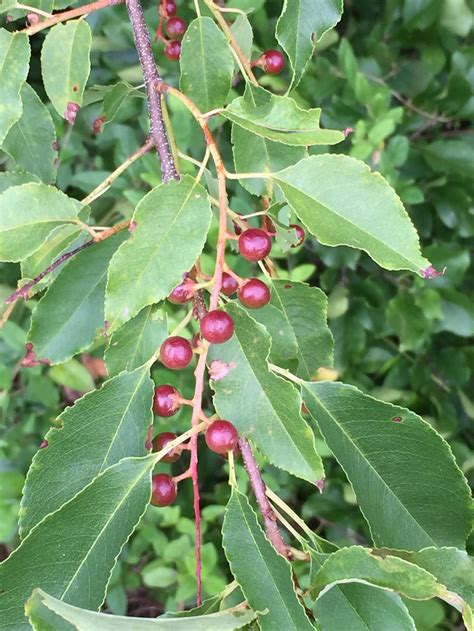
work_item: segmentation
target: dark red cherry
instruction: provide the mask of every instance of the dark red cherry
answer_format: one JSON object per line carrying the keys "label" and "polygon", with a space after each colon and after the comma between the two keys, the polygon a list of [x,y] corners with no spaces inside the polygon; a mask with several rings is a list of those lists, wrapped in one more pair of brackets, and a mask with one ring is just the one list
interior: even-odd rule
{"label": "dark red cherry", "polygon": [[238,434],[234,425],[228,421],[224,420],[215,420],[207,429],[205,436],[205,440],[208,447],[213,451],[220,454],[225,454],[236,447],[238,439]]}
{"label": "dark red cherry", "polygon": [[260,58],[257,63],[266,73],[273,74],[278,74],[282,71],[285,66],[285,59],[283,55],[280,51],[272,49],[265,52]]}
{"label": "dark red cherry", "polygon": [[152,493],[151,502],[154,506],[161,507],[167,506],[171,504],[175,501],[177,494],[177,486],[173,479],[170,475],[163,473],[152,475]]}
{"label": "dark red cherry", "polygon": [[300,225],[294,224],[290,224],[289,228],[293,228],[296,234],[298,241],[290,247],[295,248],[301,245],[305,240],[306,235],[304,230]]}
{"label": "dark red cherry", "polygon": [[162,385],[156,387],[154,391],[153,406],[154,413],[158,416],[165,417],[170,417],[174,415],[179,411],[181,404],[175,399],[181,397],[179,391],[171,385]]}
{"label": "dark red cherry", "polygon": [[270,291],[266,284],[259,280],[254,278],[255,279],[250,279],[239,289],[238,296],[241,303],[249,308],[260,308],[267,304],[270,300]]}
{"label": "dark red cherry", "polygon": [[[153,451],[158,452],[165,448],[167,444],[171,442],[177,438],[176,434],[169,432],[165,432],[157,434],[153,441]],[[162,458],[160,462],[171,463],[177,461],[180,457],[181,453],[181,449],[179,447],[175,447]]]}
{"label": "dark red cherry", "polygon": [[179,336],[173,336],[166,339],[161,346],[160,351],[160,361],[168,368],[174,370],[182,369],[188,366],[192,360],[193,354],[192,348],[190,342],[184,338]]}
{"label": "dark red cherry", "polygon": [[163,12],[165,16],[166,17],[171,17],[175,15],[177,10],[176,4],[174,0],[166,0],[162,2]]}
{"label": "dark red cherry", "polygon": [[174,16],[169,19],[166,25],[166,30],[169,37],[173,40],[177,40],[182,39],[187,27],[187,23],[180,17]]}
{"label": "dark red cherry", "polygon": [[184,281],[184,282],[175,287],[171,293],[168,297],[169,301],[174,304],[183,304],[191,300],[193,295],[192,287],[192,283],[188,281]]}
{"label": "dark red cherry", "polygon": [[207,313],[201,320],[200,325],[200,329],[202,337],[213,344],[220,344],[226,342],[232,337],[234,330],[234,323],[232,317],[225,312],[220,310],[214,310]]}
{"label": "dark red cherry", "polygon": [[259,261],[266,257],[270,253],[272,245],[271,240],[267,233],[262,230],[255,228],[251,228],[244,231],[239,237],[238,241],[239,251],[242,256],[248,260],[254,262]]}
{"label": "dark red cherry", "polygon": [[238,283],[236,279],[229,274],[224,271],[222,275],[221,292],[227,296],[231,296],[237,291],[238,287]]}
{"label": "dark red cherry", "polygon": [[181,44],[179,41],[171,40],[166,45],[164,51],[165,56],[169,59],[173,61],[177,61],[180,57],[181,49]]}

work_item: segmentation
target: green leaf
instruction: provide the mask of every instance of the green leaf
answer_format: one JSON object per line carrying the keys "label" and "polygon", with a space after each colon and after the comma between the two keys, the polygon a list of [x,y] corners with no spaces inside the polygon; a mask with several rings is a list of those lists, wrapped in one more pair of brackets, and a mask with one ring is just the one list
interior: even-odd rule
{"label": "green leaf", "polygon": [[290,564],[277,553],[264,534],[245,496],[234,487],[227,506],[223,527],[223,545],[232,572],[250,606],[256,611],[262,613],[258,615],[259,626],[262,631],[280,629],[293,629],[303,631],[314,629],[306,616],[304,610],[295,593]]}
{"label": "green leaf", "polygon": [[20,117],[22,110],[20,91],[28,75],[30,56],[30,47],[28,37],[25,33],[11,33],[2,28],[0,32],[0,101],[1,105],[0,112],[0,146],[1,146],[9,130]]}
{"label": "green leaf", "polygon": [[110,331],[114,330],[137,314],[142,308],[165,298],[182,279],[183,274],[190,270],[204,246],[211,219],[211,210],[205,189],[190,176],[184,175],[180,181],[157,186],[140,201],[136,209],[133,219],[137,226],[130,238],[118,249],[110,264],[106,296],[105,311]]}
{"label": "green leaf", "polygon": [[278,308],[284,316],[291,330],[292,339],[286,341],[294,344],[296,348],[298,364],[296,375],[301,378],[309,380],[314,376],[319,367],[332,367],[333,357],[333,339],[327,323],[327,299],[325,295],[320,289],[311,287],[304,283],[291,282],[283,280],[274,280],[272,283],[271,304]]}
{"label": "green leaf", "polygon": [[429,261],[422,257],[417,233],[401,201],[393,190],[379,173],[371,172],[369,167],[361,161],[342,155],[324,154],[307,158],[273,176],[290,205],[309,231],[324,245],[345,245],[365,251],[381,266],[389,270],[407,269],[418,273],[429,266]]}
{"label": "green leaf", "polygon": [[[294,164],[307,156],[307,151],[305,147],[293,147],[261,137],[233,123],[232,128],[232,142],[235,171],[239,173],[270,173],[278,171]],[[268,184],[268,180],[253,178],[239,179],[241,185],[251,193],[259,196],[264,195]]]}
{"label": "green leaf", "polygon": [[71,359],[64,363],[54,366],[49,370],[48,375],[54,382],[60,385],[76,391],[80,393],[84,393],[94,389],[95,386],[94,381],[90,373],[82,363],[75,359]]}
{"label": "green leaf", "polygon": [[294,146],[323,145],[335,145],[345,139],[341,131],[321,129],[319,125],[321,109],[302,110],[292,98],[285,96],[277,96],[263,89],[248,85],[244,96],[234,99],[222,113],[223,116],[243,128],[261,137]]}
{"label": "green leaf", "polygon": [[225,36],[210,17],[201,17],[192,21],[187,29],[183,39],[180,60],[181,75],[180,80],[180,88],[195,104],[203,113],[222,106],[226,99],[231,87],[234,65],[234,60]]}
{"label": "green leaf", "polygon": [[225,310],[234,318],[235,332],[231,339],[224,344],[210,346],[210,360],[219,360],[231,366],[228,372],[221,380],[210,382],[215,392],[214,404],[221,417],[233,422],[241,435],[248,437],[256,444],[259,449],[274,465],[314,484],[324,476],[322,463],[315,449],[314,437],[308,425],[300,413],[300,397],[294,386],[269,371],[266,360],[270,351],[270,337],[264,328],[253,320],[243,309],[234,304],[229,304]]}
{"label": "green leaf", "polygon": [[168,332],[166,317],[152,305],[145,308],[136,316],[112,335],[104,357],[110,376],[117,374],[122,370],[132,370],[145,363],[161,345],[167,336]]}
{"label": "green leaf", "polygon": [[105,95],[103,101],[103,114],[105,117],[105,124],[112,122],[122,106],[127,99],[135,90],[133,86],[125,82],[119,82],[110,89]]}
{"label": "green leaf", "polygon": [[[132,372],[124,372],[108,381],[98,390],[94,390],[75,402],[74,406],[67,408],[59,417],[61,428],[51,428],[46,436],[48,447],[37,451],[27,475],[20,514],[20,531],[23,538],[47,515],[60,508],[107,468],[126,457],[147,455],[145,444],[149,427],[153,420],[151,409],[153,390],[153,383],[149,376],[147,368],[140,368]],[[43,494],[45,488],[54,489],[54,493]]]}
{"label": "green leaf", "polygon": [[0,15],[7,12],[12,10],[16,8],[17,2],[16,0],[1,0],[0,3]]}
{"label": "green leaf", "polygon": [[[72,224],[57,226],[50,234],[46,242],[21,262],[21,269],[22,279],[32,279],[47,268],[52,263],[63,254],[74,249],[82,244],[90,238],[88,233],[79,226]],[[60,265],[30,289],[29,294],[31,296],[41,291],[53,281],[64,268]],[[85,207],[80,213],[79,218],[86,219],[88,215],[89,208]]]}
{"label": "green leaf", "polygon": [[211,614],[194,616],[190,618],[172,617],[150,619],[145,618],[129,617],[98,613],[69,605],[50,596],[41,590],[35,590],[26,605],[26,613],[37,631],[46,631],[46,627],[41,626],[49,622],[48,612],[53,612],[59,616],[61,621],[73,625],[72,629],[79,631],[146,631],[155,629],[159,631],[232,631],[243,627],[256,618],[256,614],[252,611],[234,608]]}
{"label": "green leaf", "polygon": [[67,113],[69,103],[73,103],[80,106],[82,102],[83,92],[89,76],[90,68],[91,30],[86,20],[71,20],[64,24],[57,24],[47,34],[42,47],[41,60],[42,73],[45,91],[59,115],[73,122]]}
{"label": "green leaf", "polygon": [[281,15],[277,22],[276,35],[278,41],[289,57],[293,75],[290,89],[294,88],[302,78],[305,68],[313,53],[315,45],[327,31],[335,26],[341,20],[343,9],[343,0],[319,0],[315,3],[310,0],[285,0]]}
{"label": "green leaf", "polygon": [[[253,39],[253,32],[252,27],[246,15],[240,13],[237,16],[230,29],[244,55],[247,59],[251,59]],[[238,70],[237,63],[236,65]]]}
{"label": "green leaf", "polygon": [[378,587],[394,591],[408,598],[422,600],[446,595],[447,589],[438,583],[435,577],[423,569],[398,557],[388,555],[378,556],[370,550],[359,546],[351,546],[331,553],[312,579],[311,593],[314,597],[338,583],[357,582],[363,582]]}
{"label": "green leaf", "polygon": [[467,484],[461,472],[457,467],[448,445],[430,426],[414,413],[403,408],[379,401],[362,393],[352,386],[336,383],[304,383],[303,397],[310,414],[317,423],[325,440],[352,484],[362,512],[369,524],[373,540],[377,545],[409,550],[417,550],[430,545],[463,547],[470,529],[469,492]]}
{"label": "green leaf", "polygon": [[3,147],[13,158],[18,166],[36,175],[47,184],[55,181],[57,168],[56,162],[57,152],[55,148],[56,136],[52,118],[36,93],[30,85],[25,83],[20,91],[23,109],[21,118],[13,125],[4,141]]}
{"label": "green leaf", "polygon": [[39,183],[39,178],[33,174],[13,171],[8,171],[0,173],[0,194],[9,188],[15,186],[19,186],[31,182],[35,182]]}
{"label": "green leaf", "polygon": [[51,232],[56,226],[69,222],[74,223],[81,208],[81,204],[53,187],[42,184],[30,183],[18,186],[10,187],[0,195],[0,206],[2,210],[2,222],[0,228],[0,260],[16,262],[20,261],[28,256],[41,246]]}
{"label": "green leaf", "polygon": [[106,470],[59,510],[49,515],[38,524],[0,567],[0,582],[3,587],[0,597],[0,616],[5,629],[11,628],[17,631],[29,631],[31,628],[24,615],[24,606],[33,589],[39,587],[55,597],[80,607],[98,609],[102,604],[111,571],[121,550],[140,519],[149,501],[151,472],[154,465],[154,457],[127,458]]}
{"label": "green leaf", "polygon": [[52,364],[62,363],[74,355],[88,348],[104,328],[104,302],[108,265],[119,244],[123,241],[124,235],[120,234],[91,246],[71,259],[62,270],[34,309],[28,339],[32,344],[38,358],[47,358]]}

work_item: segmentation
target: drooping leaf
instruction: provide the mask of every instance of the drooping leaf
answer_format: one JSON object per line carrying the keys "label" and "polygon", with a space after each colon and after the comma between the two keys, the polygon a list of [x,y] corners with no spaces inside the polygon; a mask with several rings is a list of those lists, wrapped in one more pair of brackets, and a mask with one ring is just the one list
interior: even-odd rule
{"label": "drooping leaf", "polygon": [[223,105],[230,90],[234,68],[234,60],[225,36],[210,17],[199,17],[191,22],[183,38],[180,60],[181,75],[180,80],[180,88],[195,104],[203,113],[219,107]]}
{"label": "drooping leaf", "polygon": [[5,629],[20,631],[30,631],[31,627],[24,614],[24,607],[33,590],[38,587],[55,597],[80,607],[98,609],[103,601],[111,571],[121,550],[140,519],[149,501],[151,472],[154,464],[154,457],[140,458],[128,458],[107,469],[59,510],[49,515],[38,524],[0,567],[0,581],[2,588],[0,595],[0,616]]}
{"label": "drooping leaf", "polygon": [[327,323],[327,299],[324,293],[317,288],[311,287],[304,283],[292,282],[281,280],[273,280],[272,285],[271,304],[278,308],[288,323],[296,346],[298,365],[296,375],[304,379],[310,380],[319,367],[332,367],[333,339]]}
{"label": "drooping leaf", "polygon": [[8,132],[15,122],[20,118],[22,110],[20,91],[27,77],[30,58],[30,47],[28,37],[25,33],[11,33],[2,28],[0,33],[0,147]]}
{"label": "drooping leaf", "polygon": [[[333,631],[333,629],[349,629],[353,631],[378,631],[382,628],[386,628],[392,631],[415,631],[415,625],[403,601],[397,594],[364,583],[339,583],[333,585],[328,591],[324,590],[318,597],[314,609],[318,623],[322,631]],[[310,548],[311,563],[310,584],[313,584],[315,576],[324,563],[332,555],[320,553]]]}
{"label": "drooping leaf", "polygon": [[[337,551],[329,556],[312,578],[311,589],[312,596],[318,596],[337,584],[352,582],[360,582],[386,589],[408,598],[418,600],[424,600],[437,597],[447,601],[465,615],[469,628],[472,617],[472,612],[468,604],[460,599],[447,588],[443,581],[438,582],[437,577],[416,564],[416,555],[423,559],[423,551],[411,555],[413,562],[385,553],[380,556],[373,552],[360,546],[352,546]],[[473,569],[473,564],[469,562],[469,558],[464,552],[464,580],[457,580],[456,573],[461,577],[460,564],[455,570],[452,563],[460,560],[456,552],[463,553],[450,548],[449,559],[451,567],[452,586],[464,588],[464,593],[469,592],[468,582],[468,571]],[[439,569],[441,560],[448,561],[448,555],[436,558],[432,551],[424,557],[429,566],[430,559],[442,577],[445,573]],[[473,582],[471,577],[471,596]]]}
{"label": "drooping leaf", "polygon": [[71,20],[64,24],[56,24],[48,33],[43,44],[41,56],[41,63],[44,86],[48,96],[59,115],[73,123],[74,118],[68,111],[68,104],[82,105],[83,92],[89,76],[90,69],[91,29],[86,20]]}
{"label": "drooping leaf", "polygon": [[23,109],[21,117],[10,129],[5,139],[3,147],[13,158],[18,166],[36,175],[45,183],[51,183],[55,181],[57,168],[56,161],[57,155],[55,130],[50,114],[30,85],[25,83],[20,91]]}
{"label": "drooping leaf", "polygon": [[2,210],[2,221],[0,225],[0,260],[18,262],[27,257],[40,247],[54,228],[61,224],[74,222],[81,208],[81,204],[53,187],[36,183],[29,183],[18,186],[10,187],[0,195],[0,206]]}
{"label": "drooping leaf", "polygon": [[119,234],[89,247],[75,256],[67,263],[34,309],[28,339],[32,344],[38,358],[47,359],[53,364],[63,362],[80,352],[87,349],[104,328],[104,300],[109,262],[123,239],[123,234]]}
{"label": "drooping leaf", "polygon": [[[61,429],[52,428],[46,435],[48,446],[37,451],[27,475],[20,514],[20,530],[22,539],[48,514],[57,510],[108,467],[127,457],[147,455],[145,444],[148,430],[153,419],[151,411],[153,384],[147,368],[140,368],[132,372],[124,372],[105,383],[100,389],[90,392],[62,413],[58,419],[61,423]],[[50,493],[44,493],[44,489],[55,489]]]}
{"label": "drooping leaf", "polygon": [[257,616],[261,631],[279,629],[292,629],[304,631],[313,629],[295,592],[289,563],[277,553],[264,534],[246,497],[234,487],[227,506],[223,527],[223,545],[232,572],[250,606],[256,611],[263,612]]}
{"label": "drooping leaf", "polygon": [[180,181],[157,186],[140,201],[133,217],[136,227],[132,235],[119,249],[111,261],[107,286],[105,313],[111,332],[137,314],[142,308],[165,298],[182,279],[183,274],[191,268],[204,246],[211,219],[211,210],[205,189],[189,176],[183,176]]}
{"label": "drooping leaf", "polygon": [[39,178],[33,174],[13,171],[8,171],[0,173],[0,194],[9,188],[15,186],[19,186],[30,182],[34,182],[39,183]]}
{"label": "drooping leaf", "polygon": [[[305,147],[294,147],[264,138],[233,123],[232,128],[232,141],[235,170],[240,173],[270,173],[279,171],[307,157],[307,151]],[[253,178],[239,179],[241,185],[251,193],[260,196],[265,194],[268,180]]]}
{"label": "drooping leaf", "polygon": [[253,38],[253,32],[252,27],[246,15],[239,13],[237,16],[231,27],[231,31],[235,38],[240,48],[247,59],[251,58]]}
{"label": "drooping leaf", "polygon": [[319,125],[321,109],[302,110],[292,98],[285,96],[277,96],[261,88],[247,86],[245,95],[234,99],[222,113],[223,116],[243,128],[263,138],[295,146],[322,145],[335,145],[345,139],[341,131],[321,129]]}
{"label": "drooping leaf", "polygon": [[145,363],[161,345],[168,333],[166,317],[152,305],[143,309],[140,313],[114,333],[105,352],[105,360],[110,377],[124,370],[132,370]]}
{"label": "drooping leaf", "polygon": [[44,629],[41,625],[47,624],[50,619],[48,615],[52,612],[60,617],[61,622],[74,625],[70,628],[79,631],[151,631],[155,630],[160,631],[231,631],[242,628],[256,618],[256,613],[247,609],[240,609],[235,608],[206,615],[200,615],[188,618],[175,617],[157,618],[152,619],[111,615],[77,608],[50,596],[41,590],[35,590],[26,605],[26,612],[30,620],[38,630]]}
{"label": "drooping leaf", "polygon": [[230,304],[225,308],[234,320],[235,332],[231,339],[224,344],[210,346],[210,360],[219,360],[230,366],[227,374],[220,380],[210,382],[215,392],[214,402],[216,409],[223,418],[232,421],[241,435],[249,437],[274,465],[283,469],[314,484],[324,476],[322,462],[315,450],[314,437],[308,425],[300,413],[300,397],[294,386],[270,372],[266,361],[270,350],[270,338],[264,328],[253,320],[243,309],[234,304]]}
{"label": "drooping leaf", "polygon": [[303,384],[303,397],[310,414],[317,423],[326,442],[348,477],[355,491],[361,510],[370,526],[372,537],[376,545],[409,550],[417,550],[431,545],[463,547],[470,528],[469,493],[466,481],[456,465],[448,445],[430,426],[414,413],[403,408],[377,400],[348,385],[322,382]]}
{"label": "drooping leaf", "polygon": [[417,233],[398,196],[381,175],[370,171],[369,167],[361,161],[343,155],[325,154],[307,158],[273,176],[290,205],[309,231],[324,245],[345,245],[366,251],[380,266],[390,270],[405,269],[419,273],[429,265],[429,261],[422,257]]}
{"label": "drooping leaf", "polygon": [[281,15],[277,23],[276,34],[277,40],[288,55],[293,73],[291,88],[295,87],[300,81],[306,66],[314,51],[315,44],[329,29],[334,27],[340,20],[343,12],[343,0],[319,0],[315,2],[311,0],[285,0]]}

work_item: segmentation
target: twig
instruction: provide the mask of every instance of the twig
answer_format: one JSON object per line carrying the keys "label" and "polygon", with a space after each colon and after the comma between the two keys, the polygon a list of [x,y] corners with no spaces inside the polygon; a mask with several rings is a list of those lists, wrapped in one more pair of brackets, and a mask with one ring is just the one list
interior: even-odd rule
{"label": "twig", "polygon": [[155,146],[160,160],[163,182],[168,182],[172,180],[179,180],[179,176],[171,150],[166,131],[163,115],[160,96],[156,88],[162,80],[158,72],[142,10],[140,0],[127,0],[126,5],[133,32],[135,44],[143,74],[146,92],[150,122],[150,136]]}
{"label": "twig", "polygon": [[268,499],[266,493],[266,487],[261,477],[257,463],[254,457],[249,442],[244,438],[239,438],[239,445],[246,470],[261,513],[264,521],[265,530],[268,538],[278,553],[287,558],[289,557],[289,552],[287,546],[283,540],[277,524],[277,519]]}
{"label": "twig", "polygon": [[15,303],[13,302],[6,308],[0,320],[0,330],[5,325],[12,313],[15,307]]}
{"label": "twig", "polygon": [[213,14],[215,18],[228,40],[232,48],[245,71],[245,73],[253,85],[258,86],[258,82],[254,75],[249,61],[244,54],[232,32],[221,13],[220,8],[216,6],[212,0],[204,0],[206,5]]}
{"label": "twig", "polygon": [[[111,5],[119,4],[124,0],[99,0],[74,9],[55,14],[41,22],[23,29],[21,32],[25,33],[30,36],[45,29],[55,25],[55,24],[86,15]],[[33,9],[37,12],[37,9]]]}

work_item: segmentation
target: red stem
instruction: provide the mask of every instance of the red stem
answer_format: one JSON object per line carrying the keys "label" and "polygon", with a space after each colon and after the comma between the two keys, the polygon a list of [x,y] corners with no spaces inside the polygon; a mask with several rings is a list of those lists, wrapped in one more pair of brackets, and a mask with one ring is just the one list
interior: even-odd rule
{"label": "red stem", "polygon": [[288,549],[282,537],[277,524],[277,519],[266,495],[266,487],[263,481],[256,461],[249,443],[245,438],[239,438],[239,445],[246,470],[261,513],[264,521],[265,530],[268,538],[278,553],[287,558],[289,557]]}
{"label": "red stem", "polygon": [[124,0],[98,0],[96,1],[77,8],[61,12],[35,24],[21,31],[28,35],[32,35],[45,29],[55,25],[55,24],[86,15],[111,5],[120,4]]}

